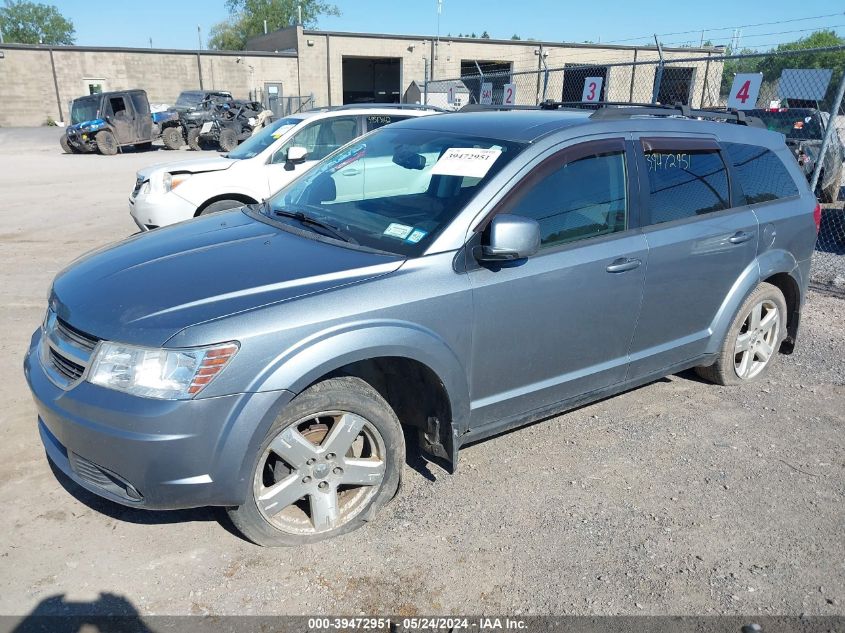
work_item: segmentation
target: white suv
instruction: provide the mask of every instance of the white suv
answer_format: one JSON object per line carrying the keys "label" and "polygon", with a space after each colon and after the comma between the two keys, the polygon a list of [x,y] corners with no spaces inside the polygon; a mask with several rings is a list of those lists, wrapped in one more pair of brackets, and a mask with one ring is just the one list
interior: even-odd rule
{"label": "white suv", "polygon": [[[262,201],[310,168],[330,153],[365,133],[396,121],[438,113],[436,108],[413,105],[394,105],[362,106],[358,105],[321,109],[292,115],[275,121],[226,155],[156,165],[138,171],[135,187],[129,198],[130,213],[140,229],[148,230],[182,221],[201,215]],[[346,176],[355,179],[354,169]]]}

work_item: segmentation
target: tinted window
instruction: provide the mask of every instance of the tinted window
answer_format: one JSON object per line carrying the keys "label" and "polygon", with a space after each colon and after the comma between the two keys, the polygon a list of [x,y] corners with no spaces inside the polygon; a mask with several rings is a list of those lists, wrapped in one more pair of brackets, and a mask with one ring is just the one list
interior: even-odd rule
{"label": "tinted window", "polygon": [[730,206],[728,180],[725,166],[718,152],[697,150],[685,152],[650,151],[645,153],[649,187],[649,207],[651,224],[663,223],[725,209]]}
{"label": "tinted window", "polygon": [[781,133],[791,139],[810,140],[821,140],[823,136],[822,124],[816,110],[797,108],[799,109],[753,110],[747,111],[745,115],[759,118],[768,130]]}
{"label": "tinted window", "polygon": [[541,230],[541,246],[548,247],[586,238],[625,230],[627,223],[627,195],[625,157],[622,151],[591,155],[568,162],[534,184],[507,206],[509,212],[538,220]]}
{"label": "tinted window", "polygon": [[734,168],[747,204],[755,204],[798,195],[799,191],[788,171],[778,156],[770,150],[760,147],[751,145],[734,143],[724,143],[723,145]]}
{"label": "tinted window", "polygon": [[369,115],[365,117],[367,131],[371,131],[392,123],[404,120],[410,117],[406,116],[402,116],[379,114],[381,115]]}

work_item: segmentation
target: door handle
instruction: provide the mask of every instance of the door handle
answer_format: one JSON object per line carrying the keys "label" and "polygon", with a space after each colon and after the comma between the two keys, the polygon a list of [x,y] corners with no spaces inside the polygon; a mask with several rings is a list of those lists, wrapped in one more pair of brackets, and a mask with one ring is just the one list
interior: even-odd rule
{"label": "door handle", "polygon": [[729,238],[729,242],[733,244],[741,244],[748,241],[753,237],[752,233],[743,231],[739,231]]}
{"label": "door handle", "polygon": [[617,273],[629,271],[635,269],[641,265],[641,260],[634,258],[619,258],[606,267],[608,273]]}
{"label": "door handle", "polygon": [[341,172],[343,176],[345,176],[350,177],[359,175],[362,172],[358,169],[349,169]]}

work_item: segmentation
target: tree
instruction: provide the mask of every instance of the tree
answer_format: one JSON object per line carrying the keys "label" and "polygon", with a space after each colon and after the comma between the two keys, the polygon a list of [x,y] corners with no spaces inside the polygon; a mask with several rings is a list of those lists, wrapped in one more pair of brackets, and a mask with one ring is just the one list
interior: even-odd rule
{"label": "tree", "polygon": [[512,40],[520,40],[522,39],[518,34],[514,34],[509,38]]}
{"label": "tree", "polygon": [[74,43],[75,30],[72,22],[63,16],[55,6],[26,1],[6,0],[4,7],[0,8],[0,27],[5,42],[13,43],[59,45],[70,45]]}
{"label": "tree", "polygon": [[486,31],[487,30],[483,31],[480,37],[482,38],[480,39],[489,39],[491,38],[488,32]]}
{"label": "tree", "polygon": [[248,39],[264,33],[264,22],[266,19],[268,31],[274,31],[284,28],[298,20],[300,7],[303,27],[316,28],[319,16],[337,16],[341,14],[337,7],[322,0],[226,0],[226,5],[230,18],[213,26],[209,35],[209,47],[213,49],[226,50],[244,50]]}

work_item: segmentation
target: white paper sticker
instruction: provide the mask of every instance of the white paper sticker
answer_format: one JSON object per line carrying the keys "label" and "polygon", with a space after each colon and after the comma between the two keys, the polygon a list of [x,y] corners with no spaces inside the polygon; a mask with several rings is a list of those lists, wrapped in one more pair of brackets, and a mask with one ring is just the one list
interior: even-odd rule
{"label": "white paper sticker", "polygon": [[395,237],[401,239],[405,239],[413,231],[413,227],[397,223],[391,223],[385,230],[383,234],[388,236]]}
{"label": "white paper sticker", "polygon": [[470,177],[483,178],[501,153],[501,149],[452,148],[449,148],[430,171],[432,175],[466,176]]}
{"label": "white paper sticker", "polygon": [[406,239],[405,241],[414,244],[418,243],[421,239],[427,235],[426,231],[419,229],[415,229]]}

